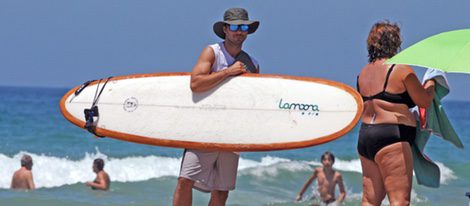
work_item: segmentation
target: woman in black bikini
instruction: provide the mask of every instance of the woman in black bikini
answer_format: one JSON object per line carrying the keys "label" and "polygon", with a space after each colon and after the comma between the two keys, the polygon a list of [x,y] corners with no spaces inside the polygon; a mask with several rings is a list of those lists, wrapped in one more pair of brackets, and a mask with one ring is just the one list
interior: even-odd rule
{"label": "woman in black bikini", "polygon": [[367,40],[369,62],[362,70],[357,79],[357,88],[363,98],[364,108],[357,149],[361,160],[363,179],[363,190],[362,205],[380,205],[387,193],[391,205],[409,205],[412,181],[413,164],[412,160],[411,145],[416,134],[416,121],[409,108],[416,106],[428,108],[434,96],[434,81],[427,81],[423,87],[411,67],[407,65],[388,65],[383,63],[389,58],[395,55],[401,46],[400,28],[395,24],[387,22],[378,22],[372,27]]}

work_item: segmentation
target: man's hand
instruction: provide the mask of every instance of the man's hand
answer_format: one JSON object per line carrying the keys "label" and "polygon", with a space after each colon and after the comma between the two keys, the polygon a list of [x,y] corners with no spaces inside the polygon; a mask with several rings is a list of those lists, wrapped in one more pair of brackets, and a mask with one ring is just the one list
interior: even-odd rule
{"label": "man's hand", "polygon": [[298,194],[295,200],[297,202],[302,200],[302,195]]}
{"label": "man's hand", "polygon": [[226,72],[229,76],[233,76],[241,74],[247,72],[245,64],[239,61],[236,61],[236,62],[226,69],[222,71]]}

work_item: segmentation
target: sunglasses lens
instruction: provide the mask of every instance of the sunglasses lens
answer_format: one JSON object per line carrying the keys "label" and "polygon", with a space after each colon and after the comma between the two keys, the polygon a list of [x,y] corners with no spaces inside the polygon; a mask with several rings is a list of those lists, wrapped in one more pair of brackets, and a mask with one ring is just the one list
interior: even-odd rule
{"label": "sunglasses lens", "polygon": [[229,30],[233,32],[238,30],[239,26],[237,25],[229,25]]}
{"label": "sunglasses lens", "polygon": [[229,25],[229,30],[233,32],[235,32],[239,30],[239,29],[243,32],[247,32],[249,30],[249,26],[247,25]]}

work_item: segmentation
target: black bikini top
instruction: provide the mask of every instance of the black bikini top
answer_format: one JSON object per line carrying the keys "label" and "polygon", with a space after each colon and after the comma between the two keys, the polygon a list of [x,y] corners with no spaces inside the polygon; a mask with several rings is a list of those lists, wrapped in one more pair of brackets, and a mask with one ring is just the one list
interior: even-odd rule
{"label": "black bikini top", "polygon": [[[391,67],[388,71],[386,77],[385,83],[384,84],[383,91],[371,96],[362,96],[363,102],[370,100],[377,99],[383,100],[388,102],[401,104],[405,104],[410,108],[415,107],[416,105],[413,101],[406,90],[405,92],[398,94],[393,94],[385,91],[387,86],[389,77],[394,68],[395,64],[391,66]],[[359,76],[357,76],[357,89],[360,94],[359,81]]]}

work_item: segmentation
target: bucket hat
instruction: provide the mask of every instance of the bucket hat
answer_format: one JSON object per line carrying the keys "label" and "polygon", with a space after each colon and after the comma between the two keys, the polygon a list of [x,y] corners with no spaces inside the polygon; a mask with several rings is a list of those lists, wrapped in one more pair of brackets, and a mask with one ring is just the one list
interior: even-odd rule
{"label": "bucket hat", "polygon": [[223,39],[225,39],[225,33],[223,32],[223,28],[225,24],[240,25],[249,25],[248,34],[254,33],[257,29],[259,25],[259,21],[250,21],[248,16],[248,12],[245,9],[241,8],[231,8],[226,11],[225,10],[223,21],[219,21],[217,22],[213,25],[213,29],[216,35]]}

